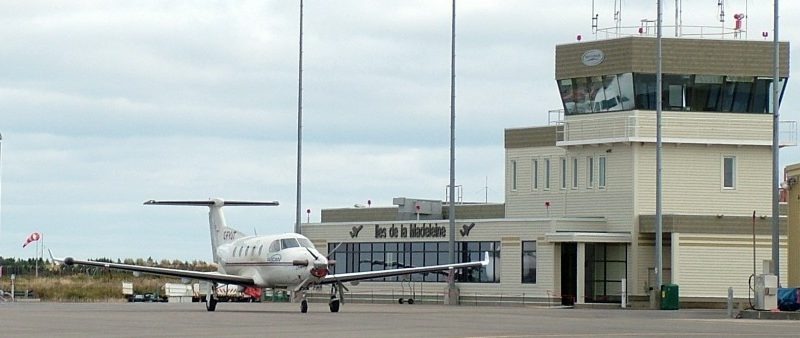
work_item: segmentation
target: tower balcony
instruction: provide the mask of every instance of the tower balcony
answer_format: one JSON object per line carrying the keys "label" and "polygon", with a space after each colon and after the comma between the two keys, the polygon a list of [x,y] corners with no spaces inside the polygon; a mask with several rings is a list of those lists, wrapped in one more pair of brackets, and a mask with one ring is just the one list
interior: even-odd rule
{"label": "tower balcony", "polygon": [[[662,143],[748,145],[771,146],[773,116],[769,114],[711,113],[665,111],[662,115]],[[656,111],[632,110],[634,111],[615,112],[574,116],[568,116],[563,122],[563,127],[557,130],[557,146],[567,146],[625,142],[656,142]],[[797,121],[779,121],[779,143],[780,147],[797,145]]]}

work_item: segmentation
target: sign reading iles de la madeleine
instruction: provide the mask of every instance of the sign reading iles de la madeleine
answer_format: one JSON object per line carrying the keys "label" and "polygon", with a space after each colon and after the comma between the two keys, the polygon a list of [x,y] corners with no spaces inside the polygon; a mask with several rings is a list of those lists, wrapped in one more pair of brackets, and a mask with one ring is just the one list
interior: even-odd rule
{"label": "sign reading iles de la madeleine", "polygon": [[[447,236],[447,227],[436,223],[424,223],[420,224],[398,224],[384,225],[374,224],[374,238],[378,239],[391,238],[443,238]],[[463,237],[467,237],[475,226],[475,222],[470,224],[462,224],[461,229],[457,232]],[[357,238],[359,234],[364,227],[363,223],[362,225],[354,225],[349,233],[351,238]]]}
{"label": "sign reading iles de la madeleine", "polygon": [[398,224],[400,225],[393,224],[390,226],[382,226],[377,224],[374,226],[375,232],[374,234],[375,238],[442,238],[447,236],[447,232],[446,227],[433,223],[425,223],[421,224]]}

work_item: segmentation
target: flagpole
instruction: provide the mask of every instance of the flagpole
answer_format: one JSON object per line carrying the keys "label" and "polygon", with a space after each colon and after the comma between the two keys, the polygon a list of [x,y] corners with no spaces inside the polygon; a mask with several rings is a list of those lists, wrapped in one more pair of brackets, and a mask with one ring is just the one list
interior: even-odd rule
{"label": "flagpole", "polygon": [[38,278],[38,259],[39,245],[39,241],[36,241],[35,256],[35,278],[39,279]]}

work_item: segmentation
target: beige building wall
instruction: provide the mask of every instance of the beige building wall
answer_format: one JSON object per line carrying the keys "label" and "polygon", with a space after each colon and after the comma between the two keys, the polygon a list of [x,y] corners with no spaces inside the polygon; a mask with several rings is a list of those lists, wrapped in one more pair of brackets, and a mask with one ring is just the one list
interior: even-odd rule
{"label": "beige building wall", "polygon": [[[545,203],[550,202],[549,217],[605,217],[608,221],[603,229],[557,229],[561,231],[593,231],[628,232],[633,231],[634,211],[631,207],[634,203],[634,165],[632,146],[624,144],[565,147],[557,147],[512,148],[506,150],[506,218],[528,217],[544,217],[548,215]],[[606,159],[606,187],[599,187],[599,169],[601,156]],[[549,158],[551,166],[551,185],[549,190],[545,188],[546,172],[544,165]],[[533,188],[533,160],[538,160],[539,188]],[[593,187],[588,187],[588,157],[593,158]],[[562,159],[566,159],[566,188],[562,188]],[[517,173],[517,189],[513,190],[513,166],[512,161],[516,161]],[[573,187],[574,159],[577,159],[577,187]]]}
{"label": "beige building wall", "polygon": [[[748,280],[753,271],[753,236],[740,235],[704,234],[676,234],[673,238],[677,237],[674,266],[678,273],[674,282],[680,285],[680,297],[727,297],[727,287],[734,287],[734,298],[747,298],[749,288]],[[771,236],[756,235],[755,262],[756,274],[762,274],[762,261],[771,259]],[[787,254],[786,237],[781,235],[780,262],[781,282],[784,286],[787,280],[786,270],[788,266],[786,260]]]}
{"label": "beige building wall", "polygon": [[[771,147],[759,146],[709,145],[693,144],[664,144],[662,148],[662,170],[663,214],[748,216],[754,211],[759,215],[771,215],[771,170]],[[636,166],[638,181],[636,194],[644,198],[637,198],[638,206],[637,214],[655,214],[656,161],[655,156],[655,145],[648,143],[638,143],[634,145],[638,150],[638,162]],[[724,156],[735,156],[736,168],[736,189],[723,189],[723,160]]]}

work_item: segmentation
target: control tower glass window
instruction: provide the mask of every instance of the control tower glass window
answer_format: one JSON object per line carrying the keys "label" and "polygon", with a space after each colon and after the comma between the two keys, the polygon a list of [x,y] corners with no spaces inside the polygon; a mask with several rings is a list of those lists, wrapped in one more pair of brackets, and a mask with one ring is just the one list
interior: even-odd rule
{"label": "control tower glass window", "polygon": [[[662,100],[662,109],[669,111],[712,112],[750,113],[765,114],[770,113],[772,79],[768,77],[742,76],[703,74],[664,74],[661,96]],[[583,77],[557,80],[566,116],[637,109],[642,110],[656,110],[657,89],[655,74],[641,73],[625,73],[599,76]],[[785,79],[781,79],[779,86],[781,98],[785,88]]]}

